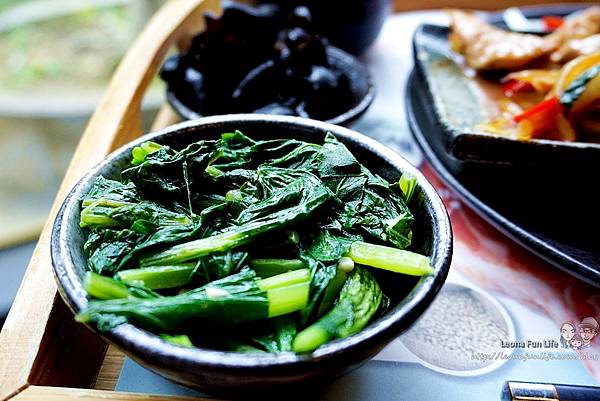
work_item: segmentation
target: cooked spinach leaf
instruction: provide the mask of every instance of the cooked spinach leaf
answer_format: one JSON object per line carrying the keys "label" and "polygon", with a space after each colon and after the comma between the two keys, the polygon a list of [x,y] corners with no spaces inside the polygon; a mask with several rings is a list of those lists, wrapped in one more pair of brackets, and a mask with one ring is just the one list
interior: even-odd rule
{"label": "cooked spinach leaf", "polygon": [[347,147],[329,133],[320,145],[293,139],[254,140],[238,131],[223,134],[219,140],[201,140],[179,151],[161,143],[147,142],[133,148],[131,166],[123,171],[121,181],[98,177],[83,199],[80,224],[89,234],[84,247],[88,271],[83,285],[93,299],[77,317],[78,321],[95,324],[102,332],[128,322],[157,333],[166,341],[183,346],[202,344],[202,332],[219,347],[244,352],[307,352],[332,339],[348,336],[364,327],[377,311],[383,297],[377,283],[364,266],[413,275],[431,274],[429,258],[404,249],[410,246],[414,218],[407,205],[415,191],[416,181],[407,175],[392,183],[374,174],[357,160]]}

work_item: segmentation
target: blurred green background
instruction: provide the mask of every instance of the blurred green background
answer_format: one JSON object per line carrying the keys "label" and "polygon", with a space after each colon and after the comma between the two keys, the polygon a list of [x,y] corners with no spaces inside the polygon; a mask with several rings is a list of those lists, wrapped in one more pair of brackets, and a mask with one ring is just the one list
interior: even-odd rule
{"label": "blurred green background", "polygon": [[[39,232],[76,144],[120,59],[152,14],[161,4],[162,0],[0,0],[0,248],[5,248],[35,238]],[[157,81],[145,104],[145,111],[156,109],[162,100],[160,86]]]}
{"label": "blurred green background", "polygon": [[[110,79],[121,58],[150,17],[165,0],[0,0],[0,275],[0,326],[13,298],[34,246],[34,242],[44,223],[63,175],[86,124],[107,86]],[[163,89],[157,79],[149,92],[143,106],[146,128],[163,100]]]}

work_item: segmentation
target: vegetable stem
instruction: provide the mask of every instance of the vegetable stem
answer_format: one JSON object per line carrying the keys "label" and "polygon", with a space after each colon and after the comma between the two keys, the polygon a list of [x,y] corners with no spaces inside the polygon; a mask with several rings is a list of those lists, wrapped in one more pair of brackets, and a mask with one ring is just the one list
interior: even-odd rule
{"label": "vegetable stem", "polygon": [[382,298],[381,289],[373,277],[367,270],[357,267],[352,272],[344,284],[336,304],[330,311],[297,335],[294,340],[292,348],[296,352],[308,352],[314,350],[331,339],[347,337],[363,329],[378,309]]}
{"label": "vegetable stem", "polygon": [[307,328],[299,333],[295,338],[293,344],[293,348],[294,352],[302,353],[307,352],[313,351],[321,345],[331,340],[331,336],[329,332],[324,328],[316,325],[312,325]]}
{"label": "vegetable stem", "polygon": [[131,164],[135,166],[141,164],[145,161],[147,155],[155,152],[161,149],[162,145],[156,143],[151,141],[147,141],[136,147],[132,151],[132,159]]}
{"label": "vegetable stem", "polygon": [[99,299],[106,300],[110,299],[127,298],[130,294],[126,285],[108,277],[105,277],[93,272],[88,272],[85,276],[83,282],[83,286],[90,296]]}
{"label": "vegetable stem", "polygon": [[265,278],[273,276],[290,271],[301,269],[306,267],[306,265],[301,259],[254,259],[250,261],[250,266],[260,277]]}
{"label": "vegetable stem", "polygon": [[94,208],[98,205],[95,201],[81,211],[80,220],[80,227],[85,228],[83,227],[94,226],[106,228],[117,227],[121,226],[120,222],[104,214],[94,213]]}
{"label": "vegetable stem", "polygon": [[270,318],[290,313],[304,309],[308,302],[310,286],[310,281],[308,280],[305,282],[276,288],[267,290],[268,305],[268,317]]}
{"label": "vegetable stem", "polygon": [[358,241],[352,244],[349,251],[348,256],[357,263],[373,267],[409,275],[420,276],[431,274],[433,270],[428,257],[409,251],[378,245]]}
{"label": "vegetable stem", "polygon": [[173,335],[161,334],[160,337],[164,340],[175,345],[182,346],[180,347],[192,348],[193,344],[190,339],[187,335]]}
{"label": "vegetable stem", "polygon": [[[99,301],[91,301],[88,305],[77,317],[78,321],[85,323],[115,315],[130,318],[142,327],[166,332],[183,329],[188,322],[209,321],[218,321],[234,323],[265,319],[291,313],[305,308],[308,302],[310,285],[309,268],[287,273],[264,280],[257,279],[255,272],[246,267],[240,272],[212,282],[202,287],[174,296],[142,299],[125,293],[117,294],[126,299],[108,299],[106,295]],[[122,324],[123,320],[116,320],[103,326],[105,330],[111,328],[110,324]],[[105,277],[97,276],[111,283],[116,281]],[[95,291],[91,288],[94,293],[102,295],[102,291]]]}
{"label": "vegetable stem", "polygon": [[[191,223],[190,217],[163,209],[159,210],[153,209],[146,203],[134,203],[112,200],[110,199],[101,198],[97,199],[87,199],[82,202],[84,208],[81,212],[80,219],[80,227],[96,227],[107,228],[126,227],[131,225],[131,221],[136,214],[144,221],[148,218],[152,218],[156,224],[167,225],[185,225]],[[129,215],[127,219],[118,218],[114,215],[125,214]],[[143,212],[143,216],[138,214]]]}
{"label": "vegetable stem", "polygon": [[140,264],[142,267],[151,266],[176,264],[207,255],[214,252],[225,251],[237,245],[244,244],[252,239],[250,233],[232,231],[197,240],[192,241],[174,246],[164,251],[140,258]]}
{"label": "vegetable stem", "polygon": [[91,205],[98,206],[110,207],[115,208],[123,206],[131,206],[135,204],[133,203],[102,198],[100,199],[84,199],[82,202],[82,206],[86,207]]}
{"label": "vegetable stem", "polygon": [[269,303],[269,317],[274,317],[300,310],[305,308],[308,302],[311,277],[309,269],[304,268],[299,270],[292,271],[263,279],[258,282],[258,287],[262,290],[267,292],[267,296]]}
{"label": "vegetable stem", "polygon": [[280,288],[296,284],[310,282],[311,277],[309,269],[304,268],[299,270],[292,271],[267,278],[260,280],[258,285],[261,290],[268,291],[268,290]]}
{"label": "vegetable stem", "polygon": [[133,269],[120,271],[117,275],[122,282],[132,283],[139,281],[143,282],[144,286],[151,289],[163,289],[179,287],[187,284],[195,267],[195,264],[183,264],[171,266],[154,266],[146,268]]}

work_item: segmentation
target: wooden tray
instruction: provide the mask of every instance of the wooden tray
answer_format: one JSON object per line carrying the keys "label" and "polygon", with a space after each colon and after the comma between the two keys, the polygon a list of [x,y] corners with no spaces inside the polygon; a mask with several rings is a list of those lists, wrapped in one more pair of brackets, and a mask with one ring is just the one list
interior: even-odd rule
{"label": "wooden tray", "polygon": [[[51,266],[49,239],[54,218],[66,194],[82,175],[111,151],[141,134],[140,103],[149,84],[156,74],[169,49],[176,45],[184,49],[192,36],[202,31],[203,12],[207,10],[219,12],[220,0],[170,0],[152,19],[124,58],[83,135],[59,190],[47,222],[44,227],[18,293],[0,336],[0,400],[54,401],[63,400],[95,401],[106,400],[139,401],[165,400],[169,401],[202,400],[198,398],[161,396],[113,392],[121,370],[124,355],[114,348],[108,346],[98,337],[82,325],[76,323],[71,313],[58,294]],[[449,6],[460,7],[490,8],[490,3],[482,0],[429,0],[425,2],[396,0],[396,10]],[[165,105],[159,112],[152,128],[156,129],[174,123],[178,117]],[[510,2],[502,0],[493,7],[527,1]]]}

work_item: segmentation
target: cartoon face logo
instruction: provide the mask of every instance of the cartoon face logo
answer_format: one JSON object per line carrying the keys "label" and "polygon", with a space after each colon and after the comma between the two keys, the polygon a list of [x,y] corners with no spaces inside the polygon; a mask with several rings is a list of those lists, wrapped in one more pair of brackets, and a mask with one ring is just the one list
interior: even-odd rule
{"label": "cartoon face logo", "polygon": [[582,338],[578,335],[574,335],[569,342],[570,347],[573,349],[580,349],[583,343]]}
{"label": "cartoon face logo", "polygon": [[561,331],[560,329],[562,339],[563,339],[567,342],[568,342],[572,339],[575,334],[575,328],[573,324],[568,322],[565,322],[561,327]]}
{"label": "cartoon face logo", "polygon": [[561,337],[560,341],[563,347],[578,350],[590,347],[592,341],[597,335],[600,328],[600,325],[594,317],[586,317],[578,324],[567,322],[563,323],[560,330]]}
{"label": "cartoon face logo", "polygon": [[583,342],[582,347],[589,347],[593,338],[598,334],[599,324],[594,317],[585,317],[579,325],[579,333]]}

